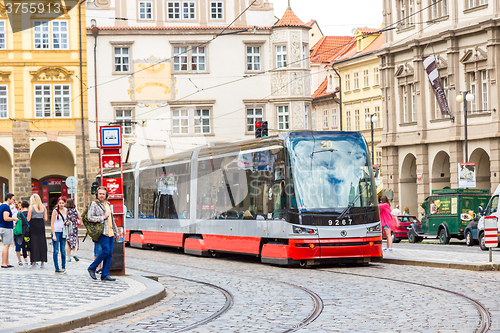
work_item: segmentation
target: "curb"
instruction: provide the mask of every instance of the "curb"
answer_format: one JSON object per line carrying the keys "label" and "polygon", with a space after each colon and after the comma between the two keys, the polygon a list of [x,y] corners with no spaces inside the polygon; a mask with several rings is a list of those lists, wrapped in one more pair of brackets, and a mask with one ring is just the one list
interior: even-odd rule
{"label": "curb", "polygon": [[494,263],[476,264],[454,263],[437,262],[401,259],[384,258],[379,260],[373,260],[373,262],[378,262],[390,264],[403,265],[413,266],[428,267],[438,268],[455,269],[467,270],[474,271],[500,271],[500,264]]}
{"label": "curb", "polygon": [[105,320],[112,318],[147,307],[163,299],[166,295],[165,287],[160,283],[148,278],[140,276],[127,276],[146,285],[146,290],[143,292],[120,301],[73,315],[63,317],[37,324],[13,328],[17,332],[26,332],[35,333],[42,332],[60,332],[87,326]]}

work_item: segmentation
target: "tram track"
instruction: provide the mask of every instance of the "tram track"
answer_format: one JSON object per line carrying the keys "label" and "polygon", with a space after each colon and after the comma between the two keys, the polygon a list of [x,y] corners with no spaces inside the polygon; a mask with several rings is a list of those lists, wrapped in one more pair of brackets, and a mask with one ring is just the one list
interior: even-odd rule
{"label": "tram track", "polygon": [[451,294],[466,300],[474,306],[478,312],[480,318],[480,322],[478,326],[477,325],[474,333],[482,333],[486,332],[490,329],[491,323],[491,315],[484,305],[483,305],[478,301],[461,293],[434,286],[428,285],[421,283],[409,281],[402,280],[393,278],[376,276],[372,275],[355,273],[341,272],[324,269],[316,269],[316,270],[330,273],[335,274],[345,275],[377,279],[387,281],[401,283],[432,289]]}
{"label": "tram track", "polygon": [[[168,277],[201,284],[215,289],[222,293],[225,296],[226,300],[225,304],[216,312],[210,316],[188,326],[174,331],[175,332],[185,332],[195,328],[200,327],[214,321],[221,316],[230,310],[234,303],[234,296],[227,290],[217,285],[202,281],[182,277],[174,275],[161,273],[130,267],[137,271],[152,275],[159,277]],[[311,298],[313,305],[313,309],[308,316],[304,318],[298,323],[283,331],[283,333],[291,333],[303,328],[311,323],[320,316],[324,308],[324,303],[320,296],[311,290],[301,286],[294,284],[274,279],[258,277],[237,273],[233,273],[230,275],[247,278],[263,280],[264,281],[286,285],[290,287],[298,289],[306,293]],[[227,274],[227,272],[218,271],[213,269],[208,269],[199,267],[180,264],[171,264],[170,265],[219,273]],[[128,258],[133,258],[133,256],[128,256]],[[135,259],[142,259],[136,257]]]}

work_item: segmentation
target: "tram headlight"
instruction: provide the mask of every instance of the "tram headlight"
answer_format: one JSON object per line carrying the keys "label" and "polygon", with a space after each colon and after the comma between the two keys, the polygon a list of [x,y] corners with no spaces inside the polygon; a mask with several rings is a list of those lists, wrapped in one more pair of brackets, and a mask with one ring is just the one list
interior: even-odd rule
{"label": "tram headlight", "polygon": [[317,230],[308,228],[301,227],[295,226],[293,226],[293,233],[298,234],[317,234]]}
{"label": "tram headlight", "polygon": [[367,228],[367,232],[369,233],[374,232],[379,232],[381,231],[381,227],[380,223],[378,223],[374,226],[370,227]]}

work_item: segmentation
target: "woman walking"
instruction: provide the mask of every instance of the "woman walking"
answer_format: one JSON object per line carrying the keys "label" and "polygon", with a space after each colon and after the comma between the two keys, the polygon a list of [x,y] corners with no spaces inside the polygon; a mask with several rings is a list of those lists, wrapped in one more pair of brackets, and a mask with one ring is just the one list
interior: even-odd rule
{"label": "woman walking", "polygon": [[45,229],[45,224],[44,222],[48,220],[48,215],[45,207],[42,203],[38,194],[33,194],[30,198],[30,207],[28,213],[27,219],[30,225],[29,231],[30,245],[31,250],[30,253],[31,268],[35,268],[36,262],[41,262],[41,268],[45,268],[44,263],[47,262],[47,247]]}
{"label": "woman walking", "polygon": [[[58,198],[57,205],[54,209],[52,213],[51,220],[51,232],[53,248],[53,259],[55,268],[55,272],[59,274],[65,274],[66,253],[65,249],[66,243],[66,239],[68,235],[67,228],[65,228],[65,225],[69,225],[70,221],[67,221],[67,217],[66,198],[62,196]],[[61,255],[61,263],[62,269],[59,268],[58,257],[60,251]]]}
{"label": "woman walking", "polygon": [[71,263],[71,251],[73,251],[73,257],[75,261],[79,261],[79,257],[77,255],[78,248],[79,244],[78,239],[78,221],[82,218],[76,207],[73,199],[68,199],[66,204],[67,212],[67,221],[70,221],[71,223],[72,232],[68,236],[66,244],[66,252],[68,257],[67,261]]}
{"label": "woman walking", "polygon": [[382,224],[383,231],[386,235],[387,247],[384,251],[387,250],[388,251],[392,251],[392,238],[391,231],[392,217],[389,200],[388,200],[387,196],[382,196],[380,200],[379,208],[380,212],[381,226]]}

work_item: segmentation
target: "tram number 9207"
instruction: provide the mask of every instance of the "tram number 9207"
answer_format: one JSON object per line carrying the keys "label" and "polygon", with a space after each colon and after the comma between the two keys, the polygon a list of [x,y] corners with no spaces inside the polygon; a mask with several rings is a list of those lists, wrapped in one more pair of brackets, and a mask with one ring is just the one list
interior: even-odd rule
{"label": "tram number 9207", "polygon": [[333,225],[337,226],[344,225],[342,226],[348,225],[352,225],[352,219],[350,218],[348,219],[343,219],[342,221],[338,220],[332,221],[334,220],[328,220],[328,224],[331,226]]}

